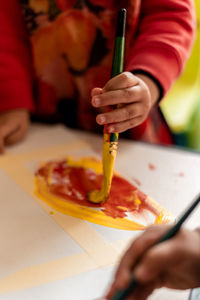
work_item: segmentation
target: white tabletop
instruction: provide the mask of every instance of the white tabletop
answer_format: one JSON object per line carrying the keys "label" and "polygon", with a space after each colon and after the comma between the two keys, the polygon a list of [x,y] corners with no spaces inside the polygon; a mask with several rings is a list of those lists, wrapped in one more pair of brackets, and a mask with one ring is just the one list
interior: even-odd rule
{"label": "white tabletop", "polygon": [[[1,240],[0,255],[0,300],[30,300],[35,299],[40,300],[62,300],[66,299],[75,300],[92,300],[103,295],[111,279],[114,268],[114,263],[122,253],[128,242],[140,233],[107,228],[60,214],[50,215],[48,206],[37,199],[34,193],[33,175],[39,162],[55,158],[62,158],[68,155],[79,156],[94,156],[101,159],[102,137],[77,131],[70,130],[60,125],[53,126],[33,125],[31,129],[29,135],[25,141],[15,146],[8,148],[6,154],[0,158],[0,184],[1,190],[0,233]],[[120,140],[115,169],[135,183],[135,179],[141,182],[140,189],[166,208],[176,216],[187,206],[200,189],[200,155],[196,153],[172,148],[165,148],[137,142]],[[150,296],[152,300],[160,299],[165,300],[171,299],[180,300],[188,299],[189,291],[182,292],[163,289]],[[187,227],[192,228],[199,226],[200,214],[197,210],[186,224]],[[95,246],[95,242],[102,247],[105,254],[101,256]],[[90,241],[92,245],[85,245],[82,235]],[[154,170],[148,167],[150,163],[154,166]],[[89,240],[90,235],[94,235],[94,239]],[[114,259],[111,254],[111,248],[114,252]]]}

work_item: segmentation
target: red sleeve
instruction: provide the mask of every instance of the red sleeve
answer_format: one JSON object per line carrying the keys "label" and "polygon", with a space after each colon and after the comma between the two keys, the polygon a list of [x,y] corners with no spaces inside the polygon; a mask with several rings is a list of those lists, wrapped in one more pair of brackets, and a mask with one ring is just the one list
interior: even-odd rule
{"label": "red sleeve", "polygon": [[21,108],[25,108],[31,111],[34,109],[32,91],[31,64],[30,54],[27,37],[23,20],[22,14],[18,0],[0,0],[0,112],[13,109]]}
{"label": "red sleeve", "polygon": [[194,5],[192,0],[141,0],[141,13],[137,35],[132,48],[127,58],[126,69],[130,71],[139,70],[145,71],[155,78],[160,84],[163,89],[164,94],[167,92],[172,84],[182,71],[188,57],[194,40],[196,23]]}

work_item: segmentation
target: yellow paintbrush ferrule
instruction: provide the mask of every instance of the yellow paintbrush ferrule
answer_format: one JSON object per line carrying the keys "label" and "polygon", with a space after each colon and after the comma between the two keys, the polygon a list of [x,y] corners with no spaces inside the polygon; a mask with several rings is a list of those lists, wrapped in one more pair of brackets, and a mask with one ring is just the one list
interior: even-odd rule
{"label": "yellow paintbrush ferrule", "polygon": [[[99,190],[91,191],[89,194],[89,200],[94,203],[96,203],[105,202],[108,196],[109,196],[111,185],[113,173],[115,159],[116,157],[118,142],[118,138],[115,141],[110,141],[110,134],[104,133],[103,154],[103,171],[104,177],[103,175],[102,187],[100,191]],[[118,137],[118,133],[117,135],[116,133],[117,137]]]}

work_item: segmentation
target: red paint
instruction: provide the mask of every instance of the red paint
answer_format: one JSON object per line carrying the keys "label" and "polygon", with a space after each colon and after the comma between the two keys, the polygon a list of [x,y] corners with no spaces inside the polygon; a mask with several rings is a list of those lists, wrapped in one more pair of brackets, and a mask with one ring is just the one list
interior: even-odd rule
{"label": "red paint", "polygon": [[[61,161],[59,162],[51,162],[42,167],[37,171],[36,176],[42,176],[45,180],[48,186],[47,179],[48,174],[51,174],[51,178],[49,188],[49,192],[55,195],[63,198],[63,200],[72,202],[81,205],[89,207],[101,207],[101,209],[105,214],[114,218],[118,217],[122,218],[127,216],[127,212],[131,212],[140,211],[145,208],[156,214],[155,210],[151,207],[149,205],[146,200],[147,196],[126,180],[116,175],[113,176],[112,184],[110,194],[106,202],[107,203],[95,204],[88,201],[88,192],[92,190],[101,189],[102,175],[97,175],[93,169],[87,169],[79,167],[75,167],[67,166],[67,161]],[[135,198],[139,198],[142,203],[138,204]]]}
{"label": "red paint", "polygon": [[148,166],[150,170],[155,170],[156,168],[154,164],[150,163],[149,162]]}
{"label": "red paint", "polygon": [[184,177],[184,173],[183,172],[179,172],[178,176],[180,177]]}
{"label": "red paint", "polygon": [[136,178],[133,177],[132,180],[139,186],[141,186],[141,182]]}

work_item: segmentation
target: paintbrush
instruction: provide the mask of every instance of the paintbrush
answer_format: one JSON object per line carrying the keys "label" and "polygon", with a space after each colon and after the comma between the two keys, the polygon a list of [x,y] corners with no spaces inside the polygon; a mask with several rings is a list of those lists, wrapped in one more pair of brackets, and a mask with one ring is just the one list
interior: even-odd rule
{"label": "paintbrush", "polygon": [[[108,133],[108,129],[106,124],[104,127],[104,132],[103,155],[103,177],[101,190],[96,190],[89,192],[88,197],[89,201],[96,203],[105,202],[108,196],[110,191],[113,173],[114,163],[117,151],[118,142],[118,138],[119,134],[117,133]],[[126,15],[126,9],[123,8],[119,10],[118,14],[116,32],[114,50],[112,66],[111,78],[123,72],[124,56],[125,31]],[[115,108],[110,105],[107,111],[111,111]],[[120,108],[120,105],[116,106]]]}
{"label": "paintbrush", "polygon": [[[191,204],[188,208],[182,215],[173,227],[170,228],[152,247],[166,241],[170,239],[176,235],[180,229],[182,225],[192,212],[197,206],[200,202],[200,193]],[[125,300],[134,290],[138,285],[140,283],[134,278],[132,278],[128,286],[125,290],[118,290],[111,300]]]}

